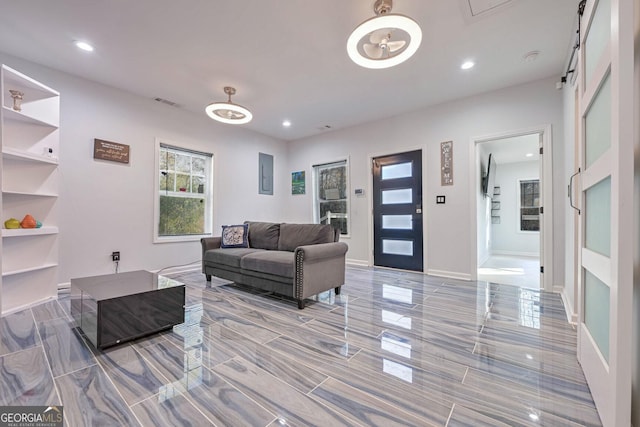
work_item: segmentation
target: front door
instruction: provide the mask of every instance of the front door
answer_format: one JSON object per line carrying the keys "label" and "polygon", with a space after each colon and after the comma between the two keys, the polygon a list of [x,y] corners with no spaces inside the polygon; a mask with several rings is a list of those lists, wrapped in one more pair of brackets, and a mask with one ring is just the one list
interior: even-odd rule
{"label": "front door", "polygon": [[580,280],[580,309],[578,335],[578,356],[604,426],[629,426],[631,409],[631,359],[633,268],[633,240],[630,235],[633,228],[633,97],[634,90],[633,71],[633,0],[588,0],[581,23],[585,31],[581,40],[580,69],[581,159],[582,170],[581,179]]}
{"label": "front door", "polygon": [[374,265],[395,268],[418,271],[423,271],[423,234],[422,203],[422,150],[409,152],[374,158],[373,163],[373,205],[374,227]]}

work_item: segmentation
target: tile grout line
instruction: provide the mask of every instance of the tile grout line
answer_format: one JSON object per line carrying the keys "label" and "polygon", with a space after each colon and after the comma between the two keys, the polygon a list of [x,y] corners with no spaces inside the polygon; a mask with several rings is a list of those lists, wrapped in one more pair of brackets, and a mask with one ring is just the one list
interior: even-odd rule
{"label": "tile grout line", "polygon": [[40,343],[41,350],[47,363],[47,365],[51,378],[55,390],[59,401],[62,406],[64,406],[61,393],[58,389],[58,386],[53,375],[52,366],[46,351],[45,352],[44,343],[38,327],[38,323],[35,318],[35,316],[32,309],[29,307],[29,311],[34,322],[34,327],[38,336]]}
{"label": "tile grout line", "polygon": [[445,423],[444,427],[447,427],[450,421],[454,410],[456,405],[455,401],[452,406],[451,410],[447,419]]}

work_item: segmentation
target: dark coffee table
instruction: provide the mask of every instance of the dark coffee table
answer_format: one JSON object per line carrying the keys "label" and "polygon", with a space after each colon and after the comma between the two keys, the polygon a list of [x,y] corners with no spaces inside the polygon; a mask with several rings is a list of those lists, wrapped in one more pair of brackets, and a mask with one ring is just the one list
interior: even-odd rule
{"label": "dark coffee table", "polygon": [[119,344],[167,329],[184,322],[185,294],[184,284],[170,278],[146,271],[137,271],[81,278],[71,280],[71,314],[77,325],[96,348],[100,349]]}

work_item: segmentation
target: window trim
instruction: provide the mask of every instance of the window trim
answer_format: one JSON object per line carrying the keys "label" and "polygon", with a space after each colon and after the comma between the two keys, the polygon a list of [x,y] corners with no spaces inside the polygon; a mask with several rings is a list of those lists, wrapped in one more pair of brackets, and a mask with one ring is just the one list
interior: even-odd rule
{"label": "window trim", "polygon": [[[213,188],[215,183],[214,174],[214,161],[215,157],[214,153],[206,152],[192,148],[186,144],[182,144],[161,138],[155,138],[154,172],[153,201],[154,206],[153,237],[153,243],[165,243],[197,241],[204,237],[209,237],[213,236],[213,219],[214,193]],[[212,230],[202,234],[174,236],[160,236],[158,227],[160,215],[160,160],[160,151],[163,146],[172,148],[186,152],[190,152],[207,156],[211,156],[208,167],[208,171],[211,183],[205,191],[206,199],[209,206],[205,206],[205,230]],[[211,215],[207,215],[206,212],[211,212]]]}
{"label": "window trim", "polygon": [[346,181],[346,191],[345,189],[347,212],[347,234],[340,234],[340,238],[350,238],[351,234],[351,199],[350,195],[351,181],[350,161],[348,156],[346,157],[340,158],[333,160],[314,164],[311,166],[313,191],[312,194],[312,208],[313,222],[317,224],[319,223],[319,208],[316,212],[316,203],[318,200],[318,175],[315,168],[344,162],[347,174]]}
{"label": "window trim", "polygon": [[521,183],[527,181],[538,181],[538,192],[539,194],[538,198],[539,202],[538,209],[540,206],[540,202],[542,199],[542,195],[540,191],[541,186],[540,183],[541,180],[540,177],[524,177],[516,179],[516,197],[517,201],[516,220],[516,232],[524,234],[532,234],[536,233],[539,234],[541,225],[540,216],[538,220],[539,226],[539,230],[521,230],[521,211],[522,207],[521,200]]}

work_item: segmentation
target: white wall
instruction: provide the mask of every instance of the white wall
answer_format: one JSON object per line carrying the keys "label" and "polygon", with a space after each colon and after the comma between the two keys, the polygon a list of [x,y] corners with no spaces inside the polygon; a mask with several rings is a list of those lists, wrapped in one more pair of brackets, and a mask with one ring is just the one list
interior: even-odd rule
{"label": "white wall", "polygon": [[500,201],[500,224],[492,224],[491,230],[492,234],[492,253],[525,256],[537,256],[540,252],[540,232],[523,232],[519,230],[519,205],[518,200],[519,192],[518,188],[519,180],[528,179],[539,179],[539,163],[535,161],[513,163],[497,164],[496,168],[495,185],[500,187],[500,194],[494,199]]}
{"label": "white wall", "polygon": [[[248,220],[279,220],[285,211],[288,200],[286,196],[290,178],[286,172],[287,148],[284,142],[237,127],[216,123],[202,114],[198,115],[158,103],[154,101],[31,63],[0,53],[0,61],[61,92],[61,147],[59,155],[61,180],[58,207],[60,222],[60,254],[59,283],[68,282],[70,278],[113,272],[114,266],[110,258],[111,251],[121,251],[120,270],[155,269],[201,260],[200,241],[153,244],[154,153],[156,136],[194,149],[214,153],[214,234],[219,235],[220,225]],[[93,160],[93,138],[103,139],[130,145],[130,165]],[[258,151],[274,155],[274,196],[258,195]]]}
{"label": "white wall", "polygon": [[[552,124],[555,193],[554,205],[564,202],[563,118],[561,92],[555,89],[555,78],[550,78],[440,105],[430,108],[342,130],[338,130],[289,143],[289,171],[306,170],[309,175],[311,164],[350,157],[351,189],[367,188],[366,197],[351,199],[351,237],[343,240],[349,244],[348,258],[368,262],[370,251],[369,243],[371,199],[371,180],[369,159],[374,156],[422,148],[425,161],[423,167],[424,193],[425,266],[429,271],[470,278],[473,252],[470,245],[475,243],[476,236],[471,236],[471,220],[477,213],[470,214],[470,171],[475,160],[469,158],[471,140],[475,137],[512,131],[548,124]],[[556,232],[554,242],[554,283],[564,283],[564,220],[562,209],[553,217],[553,227]],[[454,141],[454,186],[440,187],[440,141]],[[287,220],[294,221],[312,220],[312,197],[307,190],[308,195],[290,197]],[[435,195],[445,195],[447,204],[435,205]]]}

